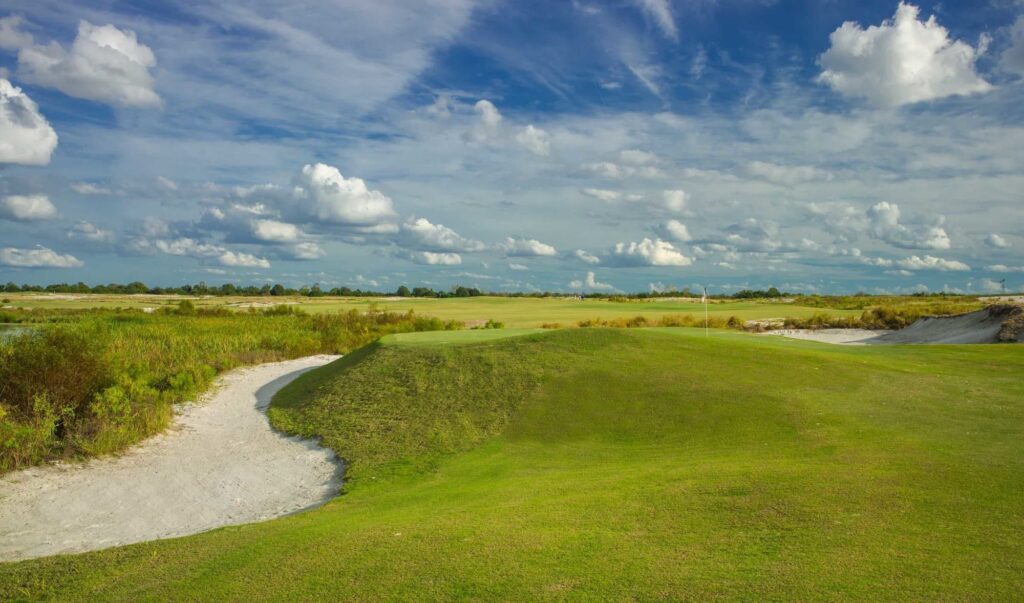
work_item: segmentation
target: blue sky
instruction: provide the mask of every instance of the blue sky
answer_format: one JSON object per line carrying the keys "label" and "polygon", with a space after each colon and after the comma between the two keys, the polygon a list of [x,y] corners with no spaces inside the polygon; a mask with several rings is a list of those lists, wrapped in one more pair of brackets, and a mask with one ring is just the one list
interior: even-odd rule
{"label": "blue sky", "polygon": [[459,284],[504,291],[633,291],[708,284],[719,290],[774,286],[796,292],[992,291],[1024,288],[1024,4],[1015,0],[948,2],[729,0],[506,1],[484,0],[289,2],[81,2],[12,0],[0,12],[0,281],[32,282],[263,283],[342,285],[391,290],[402,284],[442,287]]}

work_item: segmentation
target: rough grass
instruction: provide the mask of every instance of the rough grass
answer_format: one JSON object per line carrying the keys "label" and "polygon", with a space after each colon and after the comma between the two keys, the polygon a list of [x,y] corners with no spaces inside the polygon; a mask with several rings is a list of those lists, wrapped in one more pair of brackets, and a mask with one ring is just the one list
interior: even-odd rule
{"label": "rough grass", "polygon": [[272,309],[262,313],[198,312],[186,302],[174,311],[150,315],[135,311],[51,315],[51,323],[9,340],[0,340],[0,472],[59,458],[99,455],[117,451],[165,428],[171,417],[173,405],[197,397],[219,372],[241,365],[292,358],[317,353],[344,353],[391,332],[451,328],[458,325],[406,314],[376,312],[310,316]]}
{"label": "rough grass", "polygon": [[273,405],[276,424],[322,437],[350,462],[347,493],[316,511],[264,523],[227,528],[192,537],[0,566],[0,591],[11,597],[74,600],[912,600],[1019,600],[1024,585],[1024,381],[1022,348],[1010,346],[841,347],[731,332],[670,329],[569,329],[464,345],[403,345],[401,336],[310,373],[280,394]]}

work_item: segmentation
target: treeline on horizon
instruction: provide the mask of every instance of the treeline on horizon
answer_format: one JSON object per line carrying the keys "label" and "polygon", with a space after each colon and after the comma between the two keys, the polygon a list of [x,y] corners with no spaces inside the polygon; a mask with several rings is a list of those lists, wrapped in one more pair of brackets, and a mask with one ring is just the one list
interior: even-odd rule
{"label": "treeline on horizon", "polygon": [[[503,297],[526,297],[541,298],[574,295],[591,299],[639,299],[702,296],[701,292],[695,292],[688,288],[629,293],[603,293],[599,292],[577,293],[555,292],[506,292],[484,291],[477,288],[454,285],[447,290],[438,290],[428,287],[410,287],[403,285],[391,292],[356,289],[345,286],[326,289],[317,284],[295,288],[274,284],[238,286],[231,283],[210,286],[203,282],[170,287],[151,287],[140,281],[125,284],[113,283],[91,286],[83,282],[42,285],[7,283],[0,290],[6,293],[121,294],[224,296],[255,297],[260,296],[283,297],[293,296],[312,297],[334,296],[347,297],[382,297],[453,298],[486,296]],[[710,299],[759,299],[849,297],[860,298],[880,296],[862,292],[846,295],[807,294],[783,292],[774,287],[766,289],[745,289],[730,293],[708,293]],[[916,292],[907,297],[960,297],[964,295],[944,292]]]}

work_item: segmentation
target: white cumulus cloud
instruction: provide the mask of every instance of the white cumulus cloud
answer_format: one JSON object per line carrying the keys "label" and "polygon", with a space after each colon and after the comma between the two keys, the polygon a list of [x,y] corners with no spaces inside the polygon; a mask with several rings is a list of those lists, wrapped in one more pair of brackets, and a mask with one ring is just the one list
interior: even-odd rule
{"label": "white cumulus cloud", "polygon": [[484,243],[463,237],[453,230],[441,224],[434,224],[424,218],[413,218],[402,224],[400,232],[399,241],[402,246],[420,250],[440,252],[469,252],[482,251],[487,247]]}
{"label": "white cumulus cloud", "polygon": [[1000,235],[995,233],[990,233],[985,239],[985,244],[990,247],[995,248],[1009,248],[1010,244],[1005,238]]}
{"label": "white cumulus cloud", "polygon": [[552,246],[533,239],[507,237],[504,242],[498,245],[499,250],[504,251],[507,256],[511,257],[554,256],[557,254],[557,250]]}
{"label": "white cumulus cloud", "polygon": [[586,195],[600,200],[606,202],[613,202],[618,201],[622,198],[622,194],[616,191],[606,189],[592,188],[584,188],[581,192]]}
{"label": "white cumulus cloud", "polygon": [[673,212],[682,212],[685,208],[689,199],[689,195],[685,190],[664,190],[662,196],[662,200],[664,208]]}
{"label": "white cumulus cloud", "polygon": [[284,243],[296,241],[303,233],[296,225],[271,219],[259,219],[251,222],[251,232],[253,237],[260,241],[276,243]]}
{"label": "white cumulus cloud", "polygon": [[198,257],[211,257],[223,254],[226,250],[219,245],[203,242],[187,237],[181,237],[174,239],[161,239],[150,241],[138,241],[140,248],[144,248],[150,245],[158,251],[168,255]]}
{"label": "white cumulus cloud", "polygon": [[38,109],[37,104],[19,88],[14,86],[6,79],[0,77],[0,164],[5,163],[28,165],[45,165],[49,163],[52,153],[58,144],[58,137],[56,133]]}
{"label": "white cumulus cloud", "polygon": [[58,211],[46,195],[10,195],[0,200],[0,218],[18,221],[37,221],[53,219],[58,217]]}
{"label": "white cumulus cloud", "polygon": [[154,79],[150,71],[156,64],[156,59],[150,48],[139,42],[134,31],[120,29],[113,25],[98,26],[82,20],[70,50],[66,50],[56,42],[45,45],[29,45],[21,49],[18,56],[18,75],[28,82],[57,89],[70,96],[87,99],[124,107],[138,107],[159,106],[162,101],[154,89]]}
{"label": "white cumulus cloud", "polygon": [[37,268],[71,268],[84,266],[83,262],[70,254],[61,254],[49,248],[39,246],[32,249],[22,249],[10,247],[0,248],[0,265],[14,267]]}
{"label": "white cumulus cloud", "polygon": [[444,252],[416,251],[408,251],[397,254],[398,256],[418,264],[427,265],[460,265],[462,261],[461,257],[458,253]]}
{"label": "white cumulus cloud", "polygon": [[81,240],[93,243],[112,243],[115,237],[112,231],[98,227],[87,221],[80,221],[75,224],[67,233],[68,238],[72,239]]}
{"label": "white cumulus cloud", "polygon": [[921,257],[914,255],[902,260],[895,261],[895,265],[906,270],[916,271],[923,270],[952,271],[969,271],[970,267],[965,263],[955,260],[949,260],[928,255]]}
{"label": "white cumulus cloud", "polygon": [[550,154],[550,141],[549,136],[545,130],[536,127],[531,124],[520,130],[516,136],[516,141],[532,153],[541,156],[546,156]]}
{"label": "white cumulus cloud", "polygon": [[598,282],[594,272],[587,272],[584,280],[574,280],[569,283],[569,287],[572,289],[581,290],[590,290],[594,291],[607,290],[613,290],[616,288],[612,284]]}
{"label": "white cumulus cloud", "polygon": [[98,185],[94,183],[84,182],[75,182],[70,185],[70,188],[76,193],[83,195],[107,195],[112,194],[113,191],[109,188]]}
{"label": "white cumulus cloud", "polygon": [[678,242],[689,242],[692,238],[686,225],[678,220],[670,219],[660,226],[658,229],[659,234],[665,239]]}
{"label": "white cumulus cloud", "polygon": [[293,245],[290,249],[290,254],[292,259],[301,260],[316,260],[325,256],[325,252],[317,243],[311,242],[304,242]]}
{"label": "white cumulus cloud", "polygon": [[33,41],[33,37],[30,33],[19,30],[24,21],[22,17],[18,15],[11,15],[4,18],[0,18],[0,49],[7,50],[17,50],[32,45]]}
{"label": "white cumulus cloud", "polygon": [[617,266],[688,266],[693,263],[693,259],[684,255],[681,251],[668,242],[660,239],[653,239],[645,238],[639,242],[617,243],[611,253],[606,263]]}
{"label": "white cumulus cloud", "polygon": [[478,118],[476,123],[468,134],[469,138],[477,142],[483,142],[495,137],[498,134],[503,118],[496,106],[491,101],[484,99],[477,102],[474,106],[474,110],[477,114]]}
{"label": "white cumulus cloud", "polygon": [[232,267],[270,268],[271,264],[267,259],[246,253],[229,251],[225,251],[217,257],[217,261],[222,265]]}
{"label": "white cumulus cloud", "polygon": [[297,180],[298,184],[294,195],[302,213],[308,218],[329,223],[345,225],[372,226],[391,220],[395,217],[392,200],[379,191],[369,189],[362,179],[353,177],[345,178],[336,167],[320,163],[304,166]]}
{"label": "white cumulus cloud", "polygon": [[975,70],[975,62],[984,49],[983,44],[976,48],[962,41],[950,39],[948,30],[938,23],[934,15],[923,21],[919,20],[919,8],[902,1],[898,6],[894,17],[877,26],[862,27],[857,22],[846,22],[830,35],[831,46],[819,59],[822,69],[819,80],[845,96],[861,97],[878,106],[896,106],[956,95],[966,95],[985,92],[993,88]]}
{"label": "white cumulus cloud", "polygon": [[872,236],[893,246],[908,249],[936,249],[943,250],[951,248],[951,241],[942,225],[944,218],[938,217],[939,223],[916,229],[911,229],[900,222],[901,214],[898,205],[894,203],[880,202],[870,208],[866,214],[870,222],[869,228]]}
{"label": "white cumulus cloud", "polygon": [[599,264],[601,259],[597,256],[582,249],[576,249],[573,255],[579,260],[585,263],[590,264]]}

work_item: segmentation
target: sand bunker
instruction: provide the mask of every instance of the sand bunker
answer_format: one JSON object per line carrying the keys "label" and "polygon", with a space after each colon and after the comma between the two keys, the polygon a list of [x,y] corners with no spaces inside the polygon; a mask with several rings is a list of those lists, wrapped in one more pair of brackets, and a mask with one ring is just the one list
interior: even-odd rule
{"label": "sand bunker", "polygon": [[999,304],[977,311],[959,315],[920,318],[904,329],[884,332],[855,329],[790,330],[772,331],[768,333],[790,337],[830,343],[870,345],[877,344],[961,344],[1016,343],[1024,342],[1024,308],[1015,305]]}
{"label": "sand bunker", "polygon": [[878,331],[862,329],[784,329],[765,332],[771,335],[779,335],[790,338],[837,344],[864,345],[876,338],[881,334],[887,333],[891,331]]}
{"label": "sand bunker", "polygon": [[1024,330],[1020,322],[1024,309],[1013,305],[993,305],[985,309],[960,315],[922,318],[905,328],[872,340],[872,343],[927,343],[972,344],[1008,342],[1019,342],[1024,340]]}
{"label": "sand bunker", "polygon": [[143,541],[192,534],[221,526],[264,520],[316,506],[336,495],[341,485],[341,466],[331,451],[320,447],[313,441],[285,436],[272,430],[264,412],[274,393],[302,373],[331,361],[337,356],[316,356],[240,369],[223,375],[213,393],[203,403],[184,406],[171,430],[146,441],[121,456],[98,459],[83,465],[55,465],[14,472],[0,479],[0,562],[64,553],[80,552]]}

